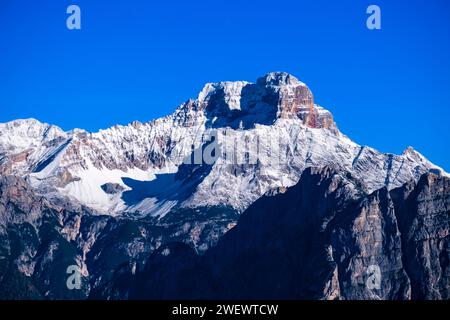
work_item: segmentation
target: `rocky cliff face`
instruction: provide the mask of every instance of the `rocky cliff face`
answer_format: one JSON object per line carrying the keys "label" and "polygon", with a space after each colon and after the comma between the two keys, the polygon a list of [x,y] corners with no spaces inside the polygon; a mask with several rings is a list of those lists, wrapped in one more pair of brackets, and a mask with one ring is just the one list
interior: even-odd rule
{"label": "rocky cliff face", "polygon": [[89,291],[87,281],[83,282],[80,290],[70,291],[63,280],[67,278],[66,269],[68,265],[78,265],[86,272],[84,261],[81,256],[81,252],[72,241],[73,236],[79,232],[79,224],[82,216],[89,213],[80,208],[67,203],[56,205],[44,198],[35,194],[34,190],[21,178],[10,176],[0,178],[0,288],[0,299],[40,299],[44,298],[57,299],[76,299],[85,298]]}
{"label": "rocky cliff face", "polygon": [[411,294],[413,299],[449,299],[450,277],[449,259],[450,247],[449,239],[450,189],[450,180],[433,174],[423,175],[417,184],[411,182],[392,192],[392,197],[397,213],[398,225],[402,241],[404,254],[403,261],[404,267],[409,276],[411,283]]}
{"label": "rocky cliff face", "polygon": [[[374,149],[356,144],[338,130],[331,113],[316,104],[311,92],[306,85],[288,73],[270,73],[254,82],[224,82],[207,84],[197,97],[180,105],[172,115],[146,123],[134,122],[126,126],[117,126],[94,133],[78,129],[67,132],[35,120],[19,120],[0,125],[0,282],[5,289],[0,291],[2,298],[78,298],[181,297],[198,289],[215,297],[271,297],[333,299],[397,299],[420,298],[443,299],[448,297],[448,175],[410,147],[401,155],[383,154]],[[78,266],[82,277],[80,290],[67,289],[67,266]],[[372,274],[382,273],[381,289],[367,290],[365,273],[370,266]],[[184,289],[164,278],[187,271],[193,274]],[[272,277],[266,288],[258,287],[259,280]],[[241,281],[248,281],[248,290],[235,287]],[[198,280],[194,266],[198,267],[204,278]],[[143,275],[148,280],[134,281]]]}
{"label": "rocky cliff face", "polygon": [[[145,217],[140,218],[123,216],[117,218],[92,212],[89,208],[68,202],[50,200],[38,195],[22,178],[8,176],[0,179],[0,285],[0,299],[86,299],[91,291],[110,282],[116,270],[126,265],[142,265],[151,253],[165,243],[176,241],[188,244],[198,252],[204,251],[217,242],[218,238],[232,227],[237,218],[237,212],[227,208],[203,208],[194,210],[188,209],[179,210],[168,216],[160,219]],[[81,283],[78,289],[68,289],[67,282],[70,275],[67,270],[71,265],[79,269]]]}
{"label": "rocky cliff face", "polygon": [[450,294],[448,235],[450,216],[448,207],[450,179],[432,174],[424,174],[418,183],[410,183],[390,192],[385,187],[368,195],[359,188],[359,182],[346,173],[324,168],[306,170],[297,185],[273,196],[265,196],[255,202],[242,214],[236,227],[223,236],[216,247],[199,256],[188,246],[178,243],[164,245],[154,252],[143,267],[134,274],[124,269],[117,272],[113,281],[91,293],[93,298],[205,299],[382,299],[448,299]]}

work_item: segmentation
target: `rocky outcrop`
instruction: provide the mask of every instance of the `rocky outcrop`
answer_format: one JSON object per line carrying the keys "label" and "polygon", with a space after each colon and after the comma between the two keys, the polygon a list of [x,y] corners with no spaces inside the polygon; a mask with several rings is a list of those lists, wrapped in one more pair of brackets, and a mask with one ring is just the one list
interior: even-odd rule
{"label": "rocky outcrop", "polygon": [[119,193],[125,189],[119,184],[115,183],[106,183],[101,186],[102,190],[108,194],[114,194]]}

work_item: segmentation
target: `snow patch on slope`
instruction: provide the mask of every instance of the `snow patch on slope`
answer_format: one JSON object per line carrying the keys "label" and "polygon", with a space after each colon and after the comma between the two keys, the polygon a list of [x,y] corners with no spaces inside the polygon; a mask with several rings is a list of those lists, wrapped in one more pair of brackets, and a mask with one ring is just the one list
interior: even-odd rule
{"label": "snow patch on slope", "polygon": [[92,163],[88,163],[88,169],[79,171],[75,173],[80,180],[72,182],[60,190],[62,194],[72,197],[84,204],[102,213],[115,213],[126,208],[120,194],[109,195],[100,187],[107,183],[115,183],[121,185],[126,190],[131,189],[123,182],[123,178],[129,178],[140,181],[149,181],[155,179],[155,174],[150,171],[146,171],[136,168],[129,169],[125,171],[115,169],[111,170],[106,168],[98,169]]}

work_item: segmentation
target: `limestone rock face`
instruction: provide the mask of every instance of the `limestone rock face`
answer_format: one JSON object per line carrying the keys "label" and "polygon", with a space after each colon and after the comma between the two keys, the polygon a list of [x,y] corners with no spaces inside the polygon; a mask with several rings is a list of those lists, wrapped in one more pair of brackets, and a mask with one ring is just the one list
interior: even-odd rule
{"label": "limestone rock face", "polygon": [[313,94],[306,85],[290,74],[279,72],[274,72],[258,79],[255,84],[246,82],[226,82],[207,84],[199,95],[198,99],[195,103],[199,104],[197,109],[204,110],[212,126],[219,127],[229,126],[233,128],[251,128],[256,124],[272,125],[278,118],[285,119],[300,119],[302,124],[311,128],[328,128],[338,133],[336,125],[330,112],[314,104]]}
{"label": "limestone rock face", "polygon": [[398,217],[399,227],[402,237],[405,269],[410,277],[412,290],[412,299],[450,299],[450,240],[449,236],[450,228],[450,180],[433,174],[423,175],[417,184],[409,183],[402,187],[393,191],[393,197]]}
{"label": "limestone rock face", "polygon": [[79,225],[82,215],[87,214],[81,208],[68,203],[56,205],[44,198],[35,194],[34,190],[21,178],[10,176],[0,178],[0,299],[81,299],[86,298],[89,291],[88,281],[84,279],[80,284],[80,290],[68,290],[65,281],[67,277],[66,268],[71,265],[79,266],[80,270],[86,268],[79,251],[72,241],[79,232]]}
{"label": "limestone rock face", "polygon": [[[365,299],[388,300],[427,299],[447,299],[450,292],[448,237],[450,217],[448,206],[450,179],[432,174],[425,174],[417,184],[411,183],[389,193],[385,187],[368,195],[358,188],[358,182],[345,173],[324,168],[307,170],[303,174],[299,183],[282,193],[262,197],[250,206],[241,216],[236,226],[221,238],[217,246],[200,256],[187,246],[179,244],[162,246],[150,256],[145,266],[136,274],[124,271],[109,286],[103,287],[94,298],[105,298],[126,291],[129,298],[167,299],[207,298],[224,299],[327,299],[358,300]],[[127,279],[131,285],[124,288],[117,279]]]}

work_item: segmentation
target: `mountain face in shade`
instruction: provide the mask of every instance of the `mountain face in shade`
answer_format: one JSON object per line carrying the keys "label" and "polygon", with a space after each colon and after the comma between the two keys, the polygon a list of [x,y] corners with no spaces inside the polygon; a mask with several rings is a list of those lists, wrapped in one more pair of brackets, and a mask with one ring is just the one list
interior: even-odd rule
{"label": "mountain face in shade", "polygon": [[[450,179],[430,173],[424,174],[417,183],[411,182],[389,192],[385,187],[367,195],[359,189],[359,182],[347,173],[333,170],[329,168],[309,169],[304,172],[298,184],[281,193],[271,196],[264,196],[255,202],[242,214],[236,227],[223,236],[215,247],[200,256],[186,244],[173,243],[162,246],[151,255],[140,270],[132,272],[125,267],[117,271],[114,280],[92,292],[91,298],[172,299],[410,299],[450,299],[449,230]],[[379,287],[368,286],[373,266],[379,268]]]}
{"label": "mountain face in shade", "polygon": [[[197,97],[180,105],[172,115],[146,123],[134,122],[126,126],[117,126],[94,133],[78,129],[66,132],[57,127],[31,119],[0,124],[0,283],[0,297],[9,298],[169,298],[191,297],[326,299],[448,299],[448,174],[410,147],[401,155],[385,154],[366,146],[360,146],[339,131],[330,112],[317,105],[309,88],[291,74],[275,72],[260,78],[254,83],[239,81],[206,84]],[[71,265],[78,266],[82,275],[81,289],[67,290],[67,267]],[[371,265],[381,272],[381,289],[367,291],[365,273]],[[213,161],[201,158],[208,153]],[[246,288],[239,288],[244,280]]]}

